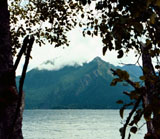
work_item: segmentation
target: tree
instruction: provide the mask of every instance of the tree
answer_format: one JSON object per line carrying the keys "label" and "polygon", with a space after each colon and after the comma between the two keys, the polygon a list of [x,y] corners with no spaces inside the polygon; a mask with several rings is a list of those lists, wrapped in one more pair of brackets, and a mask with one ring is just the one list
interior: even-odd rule
{"label": "tree", "polygon": [[[0,116],[0,138],[4,139],[15,138],[13,139],[22,138],[21,126],[22,116],[22,106],[20,106],[23,96],[22,90],[28,58],[30,51],[28,48],[22,52],[26,54],[26,63],[22,75],[22,84],[18,91],[15,82],[15,65],[13,65],[13,56],[15,56],[18,48],[21,48],[22,44],[25,44],[25,40],[27,40],[27,48],[34,42],[33,35],[36,42],[41,46],[47,40],[56,47],[69,43],[66,36],[66,32],[72,29],[79,23],[79,27],[86,27],[83,32],[83,35],[87,34],[93,36],[100,35],[104,44],[103,53],[104,54],[109,50],[114,50],[118,51],[118,58],[122,58],[124,54],[133,49],[136,50],[136,55],[138,58],[142,56],[142,67],[143,74],[140,78],[143,83],[139,82],[134,82],[129,79],[129,75],[126,71],[116,70],[112,70],[117,77],[111,84],[114,85],[118,82],[124,81],[133,86],[134,90],[131,92],[123,92],[130,97],[132,102],[124,105],[120,111],[120,114],[123,118],[123,110],[128,106],[133,105],[133,108],[126,121],[123,128],[121,128],[122,138],[125,139],[125,132],[128,125],[132,126],[130,132],[136,133],[137,129],[136,125],[143,115],[147,125],[147,133],[144,138],[160,138],[160,116],[159,77],[159,69],[160,69],[158,57],[160,52],[159,47],[160,47],[159,34],[160,30],[159,26],[160,22],[159,18],[160,8],[160,4],[159,0],[148,0],[144,1],[140,0],[104,0],[96,1],[94,10],[90,10],[85,13],[82,6],[93,3],[95,1],[88,0],[67,1],[63,0],[55,1],[57,0],[31,0],[27,2],[18,0],[13,1],[9,1],[9,9],[8,6],[7,0],[1,0],[0,3],[0,60],[0,105],[1,109]],[[79,22],[77,19],[79,13],[82,13],[81,18],[87,17],[84,23]],[[151,58],[155,58],[157,58],[157,64],[154,68]],[[95,16],[95,10],[96,10],[100,12],[99,16]],[[133,114],[135,114],[132,121],[130,121]],[[23,43],[21,38],[25,38]],[[118,101],[118,103],[123,103],[123,101]],[[9,12],[10,14],[10,21],[9,18]]]}
{"label": "tree", "polygon": [[[147,127],[147,132],[144,138],[147,139],[152,138],[156,139],[160,138],[160,95],[159,91],[160,81],[159,77],[160,71],[159,55],[160,53],[160,41],[159,37],[160,33],[160,1],[158,0],[101,0],[96,2],[88,0],[79,0],[83,5],[95,3],[95,10],[99,12],[99,16],[95,16],[94,10],[89,10],[85,15],[84,12],[82,17],[86,17],[88,20],[86,24],[86,30],[83,31],[84,36],[86,34],[93,36],[101,35],[100,36],[104,45],[103,49],[103,53],[105,56],[106,51],[114,50],[118,52],[118,58],[123,58],[124,54],[129,52],[131,50],[136,50],[135,57],[137,57],[137,62],[140,66],[143,72],[143,76],[139,77],[141,81],[134,82],[130,80],[129,75],[126,71],[118,70],[120,69],[114,70],[112,68],[113,74],[118,77],[112,81],[111,85],[115,85],[119,82],[125,81],[132,86],[134,90],[130,92],[123,92],[131,99],[131,103],[125,104],[120,110],[120,114],[123,118],[123,110],[128,106],[133,105],[133,107],[121,131],[122,139],[126,138],[125,137],[126,127],[131,126],[130,131],[135,134],[137,130],[137,124],[143,115],[145,119]],[[153,65],[152,58],[156,59],[156,66]],[[142,66],[139,64],[140,58],[142,56]],[[121,99],[118,103],[124,103]],[[128,139],[131,135],[130,133]]]}
{"label": "tree", "polygon": [[[1,15],[0,22],[0,27],[1,25],[0,32],[0,118],[0,138],[5,139],[12,135],[10,134],[12,129],[11,128],[13,124],[14,114],[16,110],[17,103],[18,97],[17,91],[15,83],[15,75],[13,71],[12,73],[13,65],[13,60],[11,52],[11,42],[9,26],[9,15],[7,2],[6,0],[2,0],[1,2],[0,0],[0,17]],[[21,128],[21,124],[20,122],[22,117],[20,115],[17,121],[16,120],[16,125],[14,129],[14,132],[12,136],[14,138],[21,138],[22,136]],[[20,111],[19,115],[21,113]]]}
{"label": "tree", "polygon": [[[76,3],[70,0],[69,1],[61,0],[58,1],[54,0],[37,0],[23,1],[17,0],[13,1],[1,0],[0,3],[0,139],[19,139],[23,138],[22,133],[22,115],[24,102],[23,85],[28,64],[31,50],[34,40],[41,46],[43,44],[47,41],[52,44],[56,47],[63,45],[68,45],[69,41],[67,40],[66,33],[76,26],[78,20],[75,18],[80,11],[82,11],[82,7]],[[26,59],[22,73],[20,81],[19,90],[17,88],[15,80],[15,71],[21,58],[22,54],[26,54]],[[13,57],[16,56],[18,48],[21,48],[20,52],[18,53],[16,62],[13,65]],[[24,41],[21,40],[24,39]]]}

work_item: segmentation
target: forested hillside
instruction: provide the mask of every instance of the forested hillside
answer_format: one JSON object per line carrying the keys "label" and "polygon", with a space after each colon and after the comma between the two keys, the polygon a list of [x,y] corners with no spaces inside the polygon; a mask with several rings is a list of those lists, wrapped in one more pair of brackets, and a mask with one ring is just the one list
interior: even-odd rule
{"label": "forested hillside", "polygon": [[65,108],[96,108],[100,109],[107,108],[118,108],[121,106],[117,104],[116,105],[116,101],[120,99],[127,101],[127,97],[122,94],[124,90],[132,89],[128,86],[124,86],[120,84],[115,87],[109,86],[113,78],[112,72],[109,70],[112,68],[114,69],[119,68],[127,70],[131,73],[131,78],[136,79],[140,73],[140,69],[135,66],[127,66],[121,67],[117,67],[106,62],[97,57],[90,62],[82,65],[84,66],[66,66],[59,70],[40,70],[36,68],[28,72],[24,87],[25,94],[26,98],[26,108],[33,109]]}

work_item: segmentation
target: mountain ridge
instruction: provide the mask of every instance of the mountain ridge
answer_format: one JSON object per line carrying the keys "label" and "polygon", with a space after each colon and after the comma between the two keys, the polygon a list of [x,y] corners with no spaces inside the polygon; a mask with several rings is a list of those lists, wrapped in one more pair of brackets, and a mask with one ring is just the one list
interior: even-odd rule
{"label": "mountain ridge", "polygon": [[[123,95],[123,91],[131,89],[130,87],[122,86],[122,84],[119,84],[115,87],[110,87],[110,83],[114,77],[113,76],[110,70],[111,68],[116,69],[117,67],[111,64],[104,61],[101,58],[97,57],[89,62],[82,65],[84,66],[66,66],[61,69],[57,70],[42,70],[34,69],[28,72],[25,80],[24,89],[26,97],[26,109],[52,109],[61,108],[59,109],[68,108],[102,109],[113,108],[118,108],[121,106],[116,104],[116,100],[123,99],[128,101],[128,98]],[[18,82],[18,77],[17,80]]]}

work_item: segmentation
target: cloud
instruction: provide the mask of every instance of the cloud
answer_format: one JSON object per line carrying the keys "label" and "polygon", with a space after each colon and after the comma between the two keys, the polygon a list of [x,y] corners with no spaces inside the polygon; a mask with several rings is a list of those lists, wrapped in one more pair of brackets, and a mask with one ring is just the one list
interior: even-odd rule
{"label": "cloud", "polygon": [[[81,29],[77,28],[68,33],[68,38],[71,42],[69,47],[62,48],[64,47],[55,48],[49,44],[44,45],[46,46],[39,47],[38,44],[34,44],[34,46],[31,55],[32,55],[32,59],[30,61],[28,70],[33,69],[31,68],[39,67],[39,69],[56,69],[54,70],[59,69],[67,65],[71,65],[71,66],[76,64],[81,65],[83,65],[83,63],[91,61],[93,59],[98,56],[102,58],[102,59],[115,65],[119,65],[119,63],[135,63],[136,59],[134,57],[134,52],[132,52],[126,57],[120,60],[117,59],[117,52],[111,52],[107,51],[106,56],[102,56],[102,51],[103,45],[100,37],[95,37],[93,38],[89,36],[83,37],[82,34]],[[17,73],[19,75],[21,70],[22,70],[24,59],[24,57],[19,67]],[[47,61],[50,60],[54,62],[52,64],[48,62],[47,67],[45,63]]]}

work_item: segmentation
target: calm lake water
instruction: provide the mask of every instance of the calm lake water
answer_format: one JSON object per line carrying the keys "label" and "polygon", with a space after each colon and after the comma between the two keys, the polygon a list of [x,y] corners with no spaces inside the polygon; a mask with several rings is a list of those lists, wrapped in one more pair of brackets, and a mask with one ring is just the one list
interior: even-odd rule
{"label": "calm lake water", "polygon": [[[23,131],[24,139],[120,139],[120,137],[119,128],[122,127],[122,123],[124,122],[119,116],[119,110],[25,110],[24,113],[23,127]],[[143,139],[143,137],[146,131],[146,126],[143,126],[141,130],[138,131],[136,135],[132,135],[131,139]],[[139,125],[139,127],[144,124],[143,123],[142,121]],[[126,111],[126,113],[124,114],[126,114],[130,111]]]}

